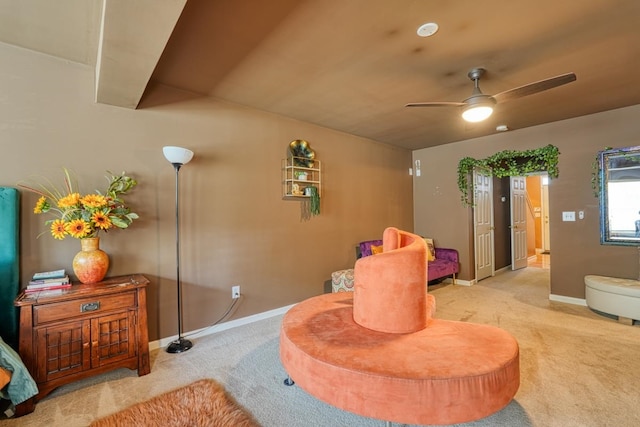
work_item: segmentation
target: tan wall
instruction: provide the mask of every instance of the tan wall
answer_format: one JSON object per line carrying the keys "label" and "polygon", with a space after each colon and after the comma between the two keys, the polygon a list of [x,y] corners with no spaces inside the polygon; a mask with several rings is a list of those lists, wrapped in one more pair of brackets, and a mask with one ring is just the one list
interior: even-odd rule
{"label": "tan wall", "polygon": [[[187,146],[196,153],[193,161],[181,169],[182,276],[184,287],[184,331],[204,327],[219,319],[231,302],[231,285],[240,285],[244,297],[232,317],[241,317],[288,305],[321,293],[332,271],[353,266],[357,241],[380,237],[384,228],[391,225],[410,230],[413,226],[412,179],[408,174],[411,152],[293,120],[210,99],[196,99],[158,87],[145,101],[146,108],[131,110],[93,103],[93,69],[35,53],[0,44],[2,93],[0,107],[0,120],[2,124],[0,186],[12,186],[34,174],[61,179],[62,166],[75,170],[85,193],[103,187],[105,171],[128,172],[140,182],[127,201],[141,217],[128,231],[117,230],[102,236],[102,246],[111,256],[110,276],[138,272],[150,277],[149,314],[151,340],[176,334],[174,170],[161,154],[163,145]],[[324,182],[320,216],[301,222],[300,202],[282,201],[280,166],[291,139],[308,139],[323,164]],[[23,193],[21,220],[21,276],[23,283],[36,271],[64,268],[71,271],[71,261],[80,244],[74,238],[56,242],[48,235],[35,239],[44,228],[42,218],[31,214],[36,195]]]}
{"label": "tan wall", "polygon": [[[638,146],[640,105],[471,140],[415,151],[413,158],[422,162],[422,176],[414,178],[415,230],[418,234],[429,233],[441,246],[456,247],[460,253],[462,268],[460,279],[473,280],[473,234],[471,209],[462,206],[457,186],[457,164],[462,157],[484,158],[504,149],[521,150],[538,148],[551,143],[560,149],[560,177],[551,180],[549,185],[551,262],[551,294],[584,299],[584,275],[593,274],[629,278],[639,277],[637,248],[599,245],[599,206],[591,187],[592,164],[598,151],[608,147]],[[585,210],[585,219],[574,222],[561,222],[562,212]]]}

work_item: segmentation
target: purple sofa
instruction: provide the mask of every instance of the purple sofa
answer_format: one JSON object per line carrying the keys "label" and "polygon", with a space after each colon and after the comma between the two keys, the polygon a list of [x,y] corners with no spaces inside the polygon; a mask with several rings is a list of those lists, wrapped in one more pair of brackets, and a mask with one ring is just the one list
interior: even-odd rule
{"label": "purple sofa", "polygon": [[[427,263],[428,266],[427,271],[428,282],[432,282],[436,280],[451,276],[454,285],[456,275],[459,271],[459,262],[458,253],[456,249],[440,248],[435,247],[435,260]],[[332,272],[331,278],[332,288],[332,292],[348,292],[353,291],[354,283],[354,269],[352,268]],[[382,246],[382,240],[361,241],[356,247],[356,257],[359,258],[372,255],[371,246]]]}
{"label": "purple sofa", "polygon": [[[459,270],[459,259],[457,250],[448,248],[441,248],[435,247],[435,261],[428,261],[428,282],[450,276],[455,285],[455,277]],[[357,256],[359,258],[372,255],[371,246],[382,246],[382,240],[361,241],[356,248]]]}

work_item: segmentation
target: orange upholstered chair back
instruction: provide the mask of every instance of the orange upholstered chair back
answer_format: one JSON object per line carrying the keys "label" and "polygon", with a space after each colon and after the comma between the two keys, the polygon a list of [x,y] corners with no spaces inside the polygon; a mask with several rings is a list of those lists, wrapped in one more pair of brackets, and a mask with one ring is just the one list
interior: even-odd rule
{"label": "orange upholstered chair back", "polygon": [[354,275],[354,292],[353,315],[355,322],[366,328],[387,333],[412,333],[426,328],[430,311],[427,306],[427,249],[425,241],[419,236],[390,226],[383,233],[383,252],[372,256],[362,258],[356,261]]}

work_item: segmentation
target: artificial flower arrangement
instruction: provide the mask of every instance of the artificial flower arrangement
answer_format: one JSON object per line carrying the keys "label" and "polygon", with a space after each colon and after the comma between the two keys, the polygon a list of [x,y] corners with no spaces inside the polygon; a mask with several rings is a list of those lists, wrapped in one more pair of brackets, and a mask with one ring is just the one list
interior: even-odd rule
{"label": "artificial flower arrangement", "polygon": [[41,195],[34,208],[34,214],[52,213],[56,218],[45,221],[45,225],[49,226],[52,236],[56,239],[63,240],[67,235],[79,239],[97,237],[100,231],[107,231],[115,227],[125,229],[139,216],[126,205],[122,197],[137,185],[137,181],[128,176],[123,171],[121,175],[115,175],[109,171],[106,177],[108,185],[104,194],[97,190],[93,193],[82,195],[78,190],[77,184],[68,169],[64,168],[64,188],[62,192],[47,179],[46,184],[38,183],[32,185],[18,184],[21,188]]}

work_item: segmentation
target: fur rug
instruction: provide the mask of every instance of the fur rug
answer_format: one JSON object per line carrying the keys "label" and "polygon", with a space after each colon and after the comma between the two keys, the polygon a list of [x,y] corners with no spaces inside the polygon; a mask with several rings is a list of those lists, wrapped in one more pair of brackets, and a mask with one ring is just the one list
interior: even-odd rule
{"label": "fur rug", "polygon": [[178,389],[164,393],[147,401],[138,403],[121,411],[97,420],[90,424],[90,427],[162,426],[183,427],[203,426],[208,427],[259,427],[258,423],[249,415],[227,394],[222,386],[213,380],[209,379],[203,379]]}

